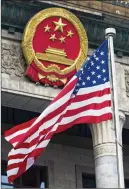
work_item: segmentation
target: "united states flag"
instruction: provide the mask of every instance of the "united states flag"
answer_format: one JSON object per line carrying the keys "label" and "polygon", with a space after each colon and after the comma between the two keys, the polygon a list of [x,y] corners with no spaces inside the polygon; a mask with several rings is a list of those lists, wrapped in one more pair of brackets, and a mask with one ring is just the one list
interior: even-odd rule
{"label": "united states flag", "polygon": [[43,112],[40,116],[20,125],[16,126],[13,128],[5,132],[5,139],[12,144],[14,148],[9,152],[8,157],[8,164],[7,173],[9,182],[13,182],[16,178],[26,171],[31,165],[33,165],[36,159],[45,149],[54,134],[61,132],[71,127],[76,124],[83,123],[97,123],[108,120],[112,119],[111,103],[110,84],[109,80],[108,59],[108,50],[107,41],[105,40],[100,46],[86,62],[82,67],[77,73],[52,102]]}

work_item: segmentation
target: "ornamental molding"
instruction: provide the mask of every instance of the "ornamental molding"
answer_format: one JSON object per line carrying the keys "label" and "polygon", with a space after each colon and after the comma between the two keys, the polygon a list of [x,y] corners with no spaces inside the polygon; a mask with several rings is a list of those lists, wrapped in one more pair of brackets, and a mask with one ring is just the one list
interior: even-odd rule
{"label": "ornamental molding", "polygon": [[125,79],[126,93],[127,97],[129,97],[129,70],[125,70]]}
{"label": "ornamental molding", "polygon": [[95,147],[94,148],[94,157],[95,159],[101,156],[101,157],[104,156],[112,155],[116,156],[116,147],[115,143],[105,143],[107,144],[102,144]]}
{"label": "ornamental molding", "polygon": [[[94,148],[99,145],[104,144],[111,143],[115,143],[116,139],[115,141],[115,129],[113,125],[112,120],[107,120],[109,121],[104,121],[100,123],[96,124],[94,124],[90,125],[90,127],[92,135],[93,144]],[[120,131],[122,135],[122,130],[126,119],[125,114],[121,111],[119,111],[119,121],[121,130]],[[121,138],[121,144],[122,142],[122,136]]]}
{"label": "ornamental molding", "polygon": [[26,66],[24,58],[22,54],[22,52],[20,46],[6,43],[2,43],[1,49],[1,53],[2,69],[2,73],[5,73],[11,76],[15,76],[20,77],[18,78],[24,77],[25,71]]}

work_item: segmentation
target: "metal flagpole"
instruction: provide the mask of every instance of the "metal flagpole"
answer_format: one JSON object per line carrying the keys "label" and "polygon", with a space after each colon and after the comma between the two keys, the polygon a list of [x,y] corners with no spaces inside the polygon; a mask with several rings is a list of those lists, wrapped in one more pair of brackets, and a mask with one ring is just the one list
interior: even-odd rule
{"label": "metal flagpole", "polygon": [[113,28],[107,28],[105,31],[105,36],[107,37],[108,41],[108,47],[110,59],[109,65],[111,72],[111,83],[113,88],[112,92],[113,106],[113,124],[115,125],[116,141],[117,164],[118,176],[118,187],[120,188],[124,188],[124,177],[123,160],[123,154],[122,150],[121,133],[122,135],[121,130],[119,120],[118,99],[117,96],[117,90],[116,75],[116,71],[114,58],[114,54],[113,39],[116,33],[116,30]]}

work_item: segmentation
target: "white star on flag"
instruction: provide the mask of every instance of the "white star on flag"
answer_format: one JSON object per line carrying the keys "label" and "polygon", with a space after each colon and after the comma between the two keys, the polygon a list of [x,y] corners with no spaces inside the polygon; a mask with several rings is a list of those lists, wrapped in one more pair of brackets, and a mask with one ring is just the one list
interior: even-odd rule
{"label": "white star on flag", "polygon": [[90,80],[90,77],[88,75],[87,80]]}
{"label": "white star on flag", "polygon": [[95,80],[91,82],[93,82],[94,85],[96,82]]}
{"label": "white star on flag", "polygon": [[93,71],[90,73],[93,75],[95,75],[95,72]]}
{"label": "white star on flag", "polygon": [[104,69],[101,71],[104,73],[107,71]]}
{"label": "white star on flag", "polygon": [[103,60],[100,62],[103,64],[106,62]]}
{"label": "white star on flag", "polygon": [[98,79],[101,78],[101,75],[98,75],[97,77]]}
{"label": "white star on flag", "polygon": [[100,66],[97,66],[96,68],[97,70],[100,69]]}
{"label": "white star on flag", "polygon": [[104,55],[104,54],[103,50],[101,53],[100,51],[100,55]]}

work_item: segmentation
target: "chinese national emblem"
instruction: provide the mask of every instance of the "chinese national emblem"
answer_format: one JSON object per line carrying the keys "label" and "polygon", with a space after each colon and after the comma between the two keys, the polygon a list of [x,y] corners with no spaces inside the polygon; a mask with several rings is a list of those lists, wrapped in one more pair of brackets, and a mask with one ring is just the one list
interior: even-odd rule
{"label": "chinese national emblem", "polygon": [[61,87],[65,85],[77,71],[84,62],[87,56],[88,46],[88,42],[86,33],[84,27],[76,16],[70,12],[64,9],[60,8],[50,8],[39,12],[30,20],[25,29],[22,44],[23,52],[27,62],[28,66],[26,72],[26,74],[32,81],[42,83],[46,85],[55,86]]}

